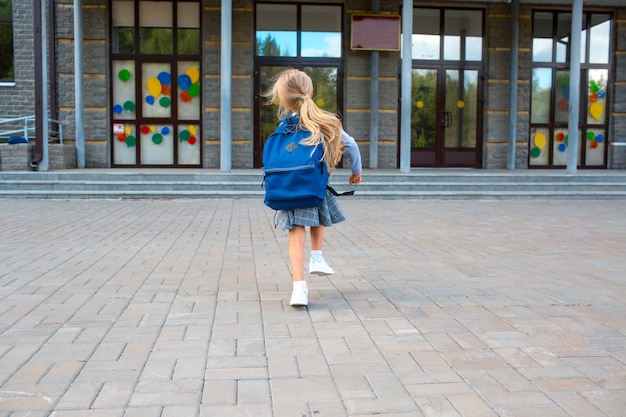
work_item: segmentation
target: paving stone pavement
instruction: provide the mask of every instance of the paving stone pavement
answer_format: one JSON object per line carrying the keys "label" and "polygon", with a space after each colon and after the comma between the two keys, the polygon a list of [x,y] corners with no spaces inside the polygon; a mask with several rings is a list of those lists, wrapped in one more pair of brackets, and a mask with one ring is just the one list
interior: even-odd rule
{"label": "paving stone pavement", "polygon": [[273,228],[273,212],[256,199],[174,200],[0,200],[0,417],[341,417],[388,416],[505,417],[626,416],[626,207],[623,201],[511,200],[486,201],[340,200],[349,220],[327,229],[324,252],[336,275],[308,277],[311,303],[307,309],[288,306],[291,286],[287,254],[287,233]]}

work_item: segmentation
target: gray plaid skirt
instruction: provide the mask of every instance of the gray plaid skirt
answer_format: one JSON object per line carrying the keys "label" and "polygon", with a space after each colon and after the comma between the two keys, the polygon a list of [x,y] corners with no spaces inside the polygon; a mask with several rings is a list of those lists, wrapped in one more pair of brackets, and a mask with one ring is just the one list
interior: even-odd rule
{"label": "gray plaid skirt", "polygon": [[281,210],[277,211],[274,220],[275,225],[277,229],[287,230],[297,225],[304,226],[323,226],[328,227],[345,220],[344,214],[338,204],[337,199],[327,190],[326,196],[319,207],[314,207],[301,209],[285,210]]}

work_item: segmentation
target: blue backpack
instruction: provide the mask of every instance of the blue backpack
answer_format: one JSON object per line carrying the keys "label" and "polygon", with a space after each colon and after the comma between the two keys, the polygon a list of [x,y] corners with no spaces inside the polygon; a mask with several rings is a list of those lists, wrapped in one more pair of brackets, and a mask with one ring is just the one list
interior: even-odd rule
{"label": "blue backpack", "polygon": [[269,207],[275,210],[289,210],[298,208],[319,207],[325,196],[329,178],[329,174],[326,163],[322,160],[324,149],[322,144],[315,146],[308,146],[300,143],[311,135],[309,131],[298,126],[299,116],[285,116],[277,128],[266,140],[263,151],[263,165],[265,193],[264,203]]}

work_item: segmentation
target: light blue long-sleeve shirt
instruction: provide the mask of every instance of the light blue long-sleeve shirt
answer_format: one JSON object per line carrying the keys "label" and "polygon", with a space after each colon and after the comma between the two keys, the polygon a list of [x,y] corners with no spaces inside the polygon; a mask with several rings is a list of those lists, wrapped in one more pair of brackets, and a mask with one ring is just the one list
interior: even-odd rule
{"label": "light blue long-sleeve shirt", "polygon": [[345,145],[345,153],[349,158],[351,165],[351,170],[352,174],[361,174],[362,172],[361,154],[355,139],[342,129],[341,134],[342,139]]}

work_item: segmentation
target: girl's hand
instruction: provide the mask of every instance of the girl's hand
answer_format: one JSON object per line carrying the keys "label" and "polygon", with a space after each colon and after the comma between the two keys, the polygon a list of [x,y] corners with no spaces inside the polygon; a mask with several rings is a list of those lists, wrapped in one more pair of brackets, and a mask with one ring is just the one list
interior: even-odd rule
{"label": "girl's hand", "polygon": [[349,178],[349,184],[351,185],[356,184],[360,184],[362,175],[360,174],[351,174]]}

